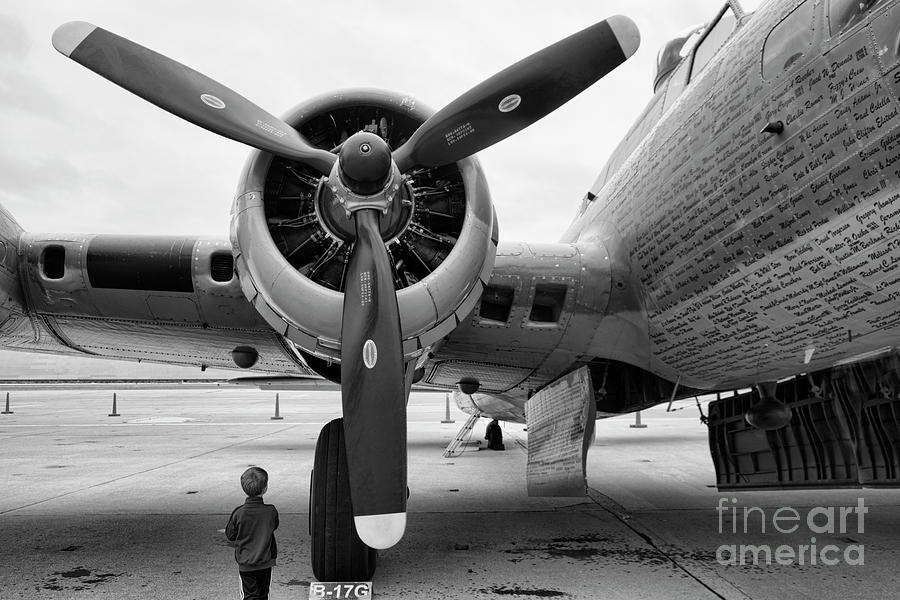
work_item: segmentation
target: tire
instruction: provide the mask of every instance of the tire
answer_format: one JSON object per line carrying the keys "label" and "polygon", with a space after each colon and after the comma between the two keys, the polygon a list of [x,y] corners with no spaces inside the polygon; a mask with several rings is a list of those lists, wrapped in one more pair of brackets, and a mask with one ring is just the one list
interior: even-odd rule
{"label": "tire", "polygon": [[310,523],[311,557],[314,576],[320,581],[369,581],[375,572],[377,552],[363,543],[356,532],[353,518],[343,430],[343,419],[335,419],[323,427],[318,438],[310,486]]}

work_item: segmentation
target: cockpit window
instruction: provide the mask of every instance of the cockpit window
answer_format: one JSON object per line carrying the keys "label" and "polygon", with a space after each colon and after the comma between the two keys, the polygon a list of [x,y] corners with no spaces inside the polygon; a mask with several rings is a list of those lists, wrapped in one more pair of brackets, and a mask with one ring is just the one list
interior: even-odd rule
{"label": "cockpit window", "polygon": [[714,24],[709,32],[699,43],[696,49],[691,71],[691,80],[701,71],[733,33],[737,25],[737,18],[732,8],[729,5],[722,14],[721,18]]}
{"label": "cockpit window", "polygon": [[829,26],[831,34],[834,35],[845,30],[862,21],[866,13],[885,2],[885,0],[829,0]]}
{"label": "cockpit window", "polygon": [[681,33],[662,47],[658,52],[656,74],[654,80],[654,94],[660,86],[682,60],[690,53],[705,30],[706,24],[693,27]]}
{"label": "cockpit window", "polygon": [[797,65],[812,44],[814,29],[813,0],[807,0],[781,21],[772,31],[766,40],[763,52],[762,74],[764,79],[770,80]]}

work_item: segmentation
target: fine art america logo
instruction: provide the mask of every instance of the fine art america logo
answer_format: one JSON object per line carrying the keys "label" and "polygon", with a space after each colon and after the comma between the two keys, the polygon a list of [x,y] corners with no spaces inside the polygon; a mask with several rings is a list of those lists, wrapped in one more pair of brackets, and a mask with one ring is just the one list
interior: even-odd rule
{"label": "fine art america logo", "polygon": [[[865,506],[863,498],[858,498],[857,506],[820,506],[809,509],[805,515],[794,507],[765,508],[754,506],[737,506],[738,499],[721,497],[716,510],[718,514],[718,531],[720,535],[767,536],[792,536],[779,544],[721,544],[716,551],[716,561],[722,565],[820,565],[833,566],[842,563],[853,566],[864,565],[865,555],[865,545],[854,541],[851,534],[863,534],[865,530],[865,517],[869,509]],[[796,543],[798,536],[803,543]]]}

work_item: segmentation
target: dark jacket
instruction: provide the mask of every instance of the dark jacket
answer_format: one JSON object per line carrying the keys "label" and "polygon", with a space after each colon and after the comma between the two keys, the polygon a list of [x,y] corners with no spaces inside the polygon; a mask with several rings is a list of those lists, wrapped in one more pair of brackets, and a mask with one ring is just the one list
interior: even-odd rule
{"label": "dark jacket", "polygon": [[244,504],[238,507],[232,512],[225,530],[227,539],[235,542],[235,559],[239,567],[239,571],[253,571],[273,567],[276,563],[277,547],[273,531],[278,528],[279,522],[278,512],[273,505],[264,504],[261,496],[247,497]]}
{"label": "dark jacket", "polygon": [[488,448],[492,450],[506,450],[502,440],[502,431],[497,420],[492,420],[487,427],[485,438],[488,442]]}

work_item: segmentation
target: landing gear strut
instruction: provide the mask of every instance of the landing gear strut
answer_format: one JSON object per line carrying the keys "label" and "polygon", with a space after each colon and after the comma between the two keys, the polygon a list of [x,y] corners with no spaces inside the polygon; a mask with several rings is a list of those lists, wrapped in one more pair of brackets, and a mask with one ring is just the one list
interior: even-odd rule
{"label": "landing gear strut", "polygon": [[310,519],[311,557],[314,576],[320,581],[370,581],[375,570],[377,553],[361,541],[354,526],[342,419],[336,419],[324,426],[319,435],[315,453],[314,468],[311,474],[309,515]]}

